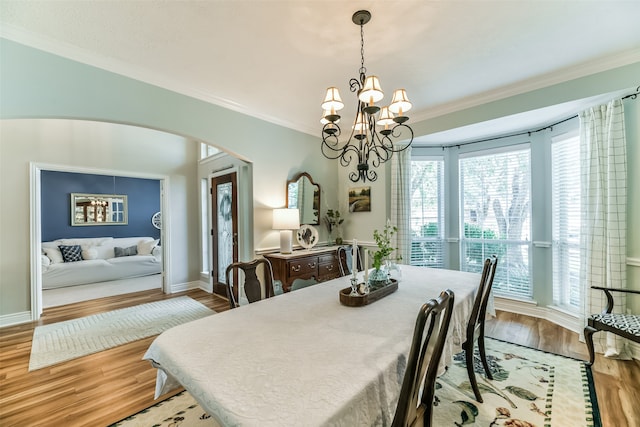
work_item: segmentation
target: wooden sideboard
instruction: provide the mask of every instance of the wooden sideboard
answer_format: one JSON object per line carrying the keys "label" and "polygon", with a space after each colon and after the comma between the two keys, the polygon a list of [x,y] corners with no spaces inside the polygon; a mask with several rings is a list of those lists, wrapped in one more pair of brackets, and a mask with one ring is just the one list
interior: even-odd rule
{"label": "wooden sideboard", "polygon": [[330,280],[340,276],[340,268],[337,256],[337,250],[338,246],[331,246],[308,250],[302,250],[294,251],[290,254],[275,253],[262,255],[271,262],[274,279],[283,283],[283,292],[290,292],[294,279],[309,279],[313,278],[319,282]]}

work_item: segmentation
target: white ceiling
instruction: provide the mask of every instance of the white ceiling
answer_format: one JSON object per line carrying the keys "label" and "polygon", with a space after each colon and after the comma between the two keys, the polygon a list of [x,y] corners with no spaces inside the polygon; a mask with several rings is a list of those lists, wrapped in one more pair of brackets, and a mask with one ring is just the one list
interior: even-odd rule
{"label": "white ceiling", "polygon": [[[355,107],[355,97],[348,92],[348,79],[356,77],[360,66],[360,29],[350,21],[354,11],[367,8],[372,14],[371,22],[365,25],[365,64],[369,74],[378,75],[388,98],[394,88],[405,87],[414,106],[409,115],[414,122],[601,71],[640,61],[640,1],[567,1],[563,0],[441,1],[325,0],[321,1],[171,0],[70,0],[48,1],[0,0],[0,33],[2,37],[150,83],[314,135],[320,135],[320,104],[327,86],[339,86],[345,105],[345,120]],[[425,143],[458,140],[467,134],[478,136],[512,132],[503,126],[522,129],[549,122],[549,116],[558,117],[558,107],[563,113],[573,114],[593,99],[513,117],[450,133],[418,138]]]}

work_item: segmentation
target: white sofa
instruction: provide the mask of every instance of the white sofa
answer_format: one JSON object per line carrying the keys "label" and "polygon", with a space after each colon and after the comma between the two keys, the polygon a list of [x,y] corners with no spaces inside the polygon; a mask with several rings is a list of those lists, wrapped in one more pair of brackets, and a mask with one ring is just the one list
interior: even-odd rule
{"label": "white sofa", "polygon": [[[42,242],[42,289],[49,289],[142,276],[160,273],[162,269],[161,249],[158,245],[158,241],[150,237],[134,237],[122,238],[102,237],[100,238],[87,238],[61,239],[49,242]],[[76,246],[80,246],[82,259],[78,261],[65,261],[59,246]],[[127,252],[131,254],[122,256],[122,252]],[[116,257],[116,251],[121,255]]]}

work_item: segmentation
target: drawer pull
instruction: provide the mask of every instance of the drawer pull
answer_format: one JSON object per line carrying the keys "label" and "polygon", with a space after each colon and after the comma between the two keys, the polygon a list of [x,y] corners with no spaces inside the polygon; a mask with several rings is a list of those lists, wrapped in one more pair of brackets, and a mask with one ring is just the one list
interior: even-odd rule
{"label": "drawer pull", "polygon": [[299,272],[301,269],[301,265],[297,265],[297,266],[292,265],[291,268],[292,271],[295,272]]}
{"label": "drawer pull", "polygon": [[333,265],[332,263],[331,265],[329,265],[325,267],[327,269],[325,270],[332,271],[334,266]]}
{"label": "drawer pull", "polygon": [[314,268],[316,267],[316,263],[314,262],[312,263],[308,263],[308,267],[313,269]]}

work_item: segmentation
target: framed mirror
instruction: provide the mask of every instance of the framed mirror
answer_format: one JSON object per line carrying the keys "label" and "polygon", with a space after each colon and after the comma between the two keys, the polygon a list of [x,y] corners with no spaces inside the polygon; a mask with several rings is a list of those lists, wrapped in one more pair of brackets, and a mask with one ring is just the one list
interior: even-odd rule
{"label": "framed mirror", "polygon": [[71,226],[78,226],[101,225],[128,225],[127,202],[127,195],[101,194],[71,193]]}
{"label": "framed mirror", "polygon": [[298,208],[300,213],[300,224],[318,225],[320,212],[320,186],[316,184],[308,173],[304,172],[296,175],[291,180],[287,181],[286,193],[287,201],[287,208]]}

